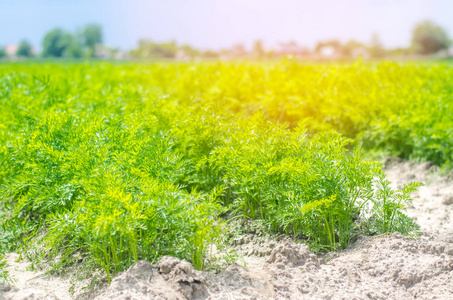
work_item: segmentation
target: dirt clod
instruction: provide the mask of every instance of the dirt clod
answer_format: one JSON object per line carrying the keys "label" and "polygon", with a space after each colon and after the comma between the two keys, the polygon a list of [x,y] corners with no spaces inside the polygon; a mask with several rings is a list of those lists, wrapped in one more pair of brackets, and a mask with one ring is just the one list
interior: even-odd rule
{"label": "dirt clod", "polygon": [[4,295],[3,297],[0,290],[0,299],[11,300],[59,300],[59,298],[55,296],[52,292],[48,292],[44,290],[38,289],[30,288],[29,289],[25,289],[18,291],[14,291],[14,290],[8,295]]}
{"label": "dirt clod", "polygon": [[295,244],[288,238],[275,247],[272,251],[269,258],[266,261],[269,263],[273,263],[277,265],[282,265],[284,269],[284,267],[288,266],[292,266],[292,267],[305,265],[306,263],[310,263],[311,265],[318,266],[320,264],[315,254],[310,254],[308,246],[303,244]]}

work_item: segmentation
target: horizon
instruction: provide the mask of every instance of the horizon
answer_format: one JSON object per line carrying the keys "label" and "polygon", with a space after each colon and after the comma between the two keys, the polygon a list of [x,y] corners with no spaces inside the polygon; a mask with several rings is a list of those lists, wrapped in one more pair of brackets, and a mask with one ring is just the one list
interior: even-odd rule
{"label": "horizon", "polygon": [[57,26],[73,33],[89,23],[96,23],[102,25],[105,45],[126,50],[134,49],[140,39],[147,39],[159,42],[174,41],[180,44],[188,44],[196,48],[217,50],[243,43],[248,50],[255,40],[262,40],[265,48],[274,47],[281,43],[292,41],[303,47],[313,48],[317,42],[335,39],[343,43],[353,40],[366,44],[370,42],[372,34],[376,33],[385,48],[409,47],[413,25],[424,20],[431,20],[446,30],[450,36],[453,32],[453,20],[449,16],[449,11],[453,11],[453,2],[442,0],[416,0],[382,1],[364,0],[359,3],[353,0],[336,1],[332,0],[322,0],[315,3],[305,0],[284,0],[277,2],[269,0],[233,0],[225,1],[195,0],[190,3],[179,0],[170,0],[166,2],[137,0],[128,1],[116,0],[111,1],[101,0],[93,2],[81,0],[76,3],[54,0],[18,0],[13,3],[0,0],[0,10],[8,13],[0,19],[0,27],[5,29],[0,36],[0,46],[19,43],[22,39],[28,40],[39,52],[42,48],[42,40],[45,34]]}

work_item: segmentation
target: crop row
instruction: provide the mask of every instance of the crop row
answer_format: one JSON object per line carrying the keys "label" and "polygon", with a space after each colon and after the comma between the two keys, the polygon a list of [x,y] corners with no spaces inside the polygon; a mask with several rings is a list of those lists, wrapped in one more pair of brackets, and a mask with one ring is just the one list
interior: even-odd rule
{"label": "crop row", "polygon": [[[344,248],[360,232],[381,233],[400,231],[407,234],[415,232],[416,226],[404,213],[405,206],[410,203],[409,193],[419,185],[415,183],[397,191],[391,190],[378,162],[364,160],[361,149],[353,146],[360,138],[375,146],[399,148],[400,144],[392,144],[392,131],[383,123],[391,120],[390,114],[398,115],[406,104],[416,110],[418,101],[398,101],[401,90],[392,77],[419,71],[421,67],[392,65],[307,66],[290,63],[262,66],[247,64],[205,64],[112,65],[12,64],[0,66],[0,253],[27,246],[29,241],[39,242],[42,250],[37,259],[50,259],[57,269],[82,258],[104,268],[108,275],[122,270],[138,259],[156,260],[163,255],[172,255],[190,260],[198,269],[205,268],[209,244],[223,245],[229,216],[260,219],[269,230],[304,235],[315,248],[335,249]],[[413,145],[407,155],[417,154],[410,135],[394,141]],[[438,89],[439,106],[446,100]],[[436,74],[427,68],[424,77]],[[438,72],[448,72],[447,67],[438,67]]]}

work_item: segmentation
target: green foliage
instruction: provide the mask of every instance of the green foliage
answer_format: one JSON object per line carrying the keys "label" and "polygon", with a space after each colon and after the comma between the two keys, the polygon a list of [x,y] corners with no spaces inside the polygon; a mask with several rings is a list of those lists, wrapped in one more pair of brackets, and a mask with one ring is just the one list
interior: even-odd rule
{"label": "green foliage", "polygon": [[59,28],[56,28],[48,32],[45,36],[43,42],[43,48],[42,57],[60,57],[71,58],[94,57],[96,53],[95,48],[96,46],[101,44],[103,39],[102,34],[102,27],[97,24],[87,24],[81,32],[74,35]]}
{"label": "green foliage", "polygon": [[97,24],[88,24],[90,25],[86,25],[84,29],[83,28],[82,37],[84,46],[90,49],[94,49],[95,46],[102,43],[103,39],[102,33],[102,29],[101,25]]}
{"label": "green foliage", "polygon": [[6,269],[7,265],[3,255],[0,255],[0,286],[1,284],[5,284],[12,283],[13,281],[13,280]]}
{"label": "green foliage", "polygon": [[371,44],[370,42],[369,52],[372,58],[382,58],[386,53],[386,52],[383,46],[377,33],[374,33],[371,38]]}
{"label": "green foliage", "polygon": [[83,57],[83,51],[82,46],[79,40],[75,37],[73,37],[71,43],[68,45],[63,54],[64,57],[69,58],[79,58]]}
{"label": "green foliage", "polygon": [[152,41],[144,39],[139,41],[138,48],[131,51],[131,55],[137,58],[148,59],[152,58],[156,59],[175,58],[178,47],[174,41],[163,43],[156,43]]}
{"label": "green foliage", "polygon": [[6,149],[7,160],[13,161],[9,167],[13,174],[3,185],[3,199],[10,199],[17,202],[11,218],[26,221],[38,229],[45,227],[47,231],[44,241],[50,251],[50,258],[60,255],[67,260],[79,251],[88,252],[91,258],[104,268],[107,274],[120,271],[140,257],[153,261],[164,254],[190,259],[192,255],[198,258],[197,267],[203,268],[204,243],[211,242],[215,232],[217,236],[220,224],[211,211],[220,211],[214,199],[206,199],[202,194],[184,192],[172,184],[173,171],[180,164],[178,156],[170,152],[172,142],[161,132],[152,130],[153,120],[145,131],[141,118],[130,118],[123,120],[118,117],[104,118],[87,116],[82,113],[74,114],[49,112],[43,115],[41,120],[33,120],[33,127],[21,133],[22,140]]}
{"label": "green foliage", "polygon": [[444,29],[434,23],[430,21],[424,21],[415,25],[412,34],[412,47],[416,53],[423,54],[433,54],[441,50],[447,49],[450,45],[450,39],[448,35]]}
{"label": "green foliage", "polygon": [[55,28],[46,34],[43,40],[43,50],[42,55],[45,57],[63,57],[68,48],[70,47],[73,42],[73,36],[69,33],[60,28]]}
{"label": "green foliage", "polygon": [[[130,65],[96,64],[27,64],[1,65],[0,73],[0,253],[21,247],[37,237],[44,250],[36,259],[51,258],[56,270],[82,257],[105,270],[108,277],[126,268],[138,259],[156,260],[163,255],[172,255],[189,260],[199,269],[206,268],[208,248],[223,241],[226,227],[220,216],[231,215],[259,220],[270,230],[307,236],[314,247],[332,249],[345,248],[354,236],[364,231],[383,233],[398,230],[409,234],[417,228],[403,213],[415,184],[401,191],[391,191],[386,184],[378,163],[364,160],[360,148],[354,146],[356,136],[369,147],[399,147],[401,143],[409,145],[406,155],[413,155],[428,145],[412,143],[410,132],[403,126],[394,128],[404,140],[386,136],[382,124],[408,108],[409,101],[395,101],[411,94],[395,84],[395,78],[409,80],[414,72],[420,75],[411,88],[442,89],[428,84],[435,73],[409,66],[386,64],[371,68],[359,63],[346,66],[309,66],[285,62],[274,66],[223,63]],[[447,149],[433,150],[433,155],[443,155]],[[379,87],[373,86],[376,78],[381,78]],[[417,108],[419,104],[411,100],[410,108]],[[379,144],[382,136],[391,142]],[[449,72],[447,67],[439,67],[440,72]],[[407,114],[406,119],[411,120],[414,115]],[[381,185],[373,183],[377,177]]]}
{"label": "green foliage", "polygon": [[407,206],[412,205],[412,200],[410,197],[410,193],[416,191],[422,184],[417,182],[413,182],[407,185],[404,185],[404,188],[395,191],[389,187],[390,183],[388,180],[385,180],[385,174],[381,171],[377,177],[375,197],[373,197],[373,213],[369,219],[374,224],[370,228],[376,232],[374,233],[388,233],[397,231],[403,234],[408,234],[412,233],[406,230],[409,228],[416,228],[413,220],[409,218],[403,213]]}
{"label": "green foliage", "polygon": [[[379,167],[377,163],[364,161],[359,147],[349,153],[346,147],[350,141],[333,132],[318,134],[309,138],[304,127],[298,127],[291,131],[286,130],[284,126],[275,125],[264,120],[260,114],[248,120],[241,120],[233,122],[208,109],[208,114],[199,119],[191,120],[186,118],[183,126],[175,132],[182,145],[190,145],[189,149],[184,149],[180,152],[187,153],[187,161],[191,161],[189,170],[181,184],[191,189],[210,189],[220,186],[224,189],[222,203],[237,214],[250,218],[260,218],[271,229],[289,234],[303,234],[310,237],[316,247],[324,247],[331,250],[347,247],[352,237],[360,232],[358,218],[360,213],[374,216],[380,213],[378,204],[370,205],[380,201],[374,193],[373,179],[378,175]],[[390,211],[403,215],[404,206],[392,206]],[[374,223],[369,223],[369,230],[377,232],[383,231]],[[408,232],[415,228],[412,224],[403,224],[404,230]],[[392,194],[386,199],[388,203],[398,201]]]}
{"label": "green foliage", "polygon": [[7,56],[7,54],[4,48],[2,46],[0,49],[0,59],[2,59],[2,58]]}
{"label": "green foliage", "polygon": [[18,49],[16,53],[17,56],[28,57],[32,56],[32,45],[26,40],[24,40],[20,42]]}
{"label": "green foliage", "polygon": [[179,59],[184,59],[198,57],[202,57],[210,59],[217,58],[218,54],[215,52],[208,50],[203,52],[186,44],[182,45],[179,45],[173,41],[158,43],[147,39],[139,40],[137,48],[130,51],[131,56],[138,59],[155,59],[153,60],[172,59],[176,58]]}

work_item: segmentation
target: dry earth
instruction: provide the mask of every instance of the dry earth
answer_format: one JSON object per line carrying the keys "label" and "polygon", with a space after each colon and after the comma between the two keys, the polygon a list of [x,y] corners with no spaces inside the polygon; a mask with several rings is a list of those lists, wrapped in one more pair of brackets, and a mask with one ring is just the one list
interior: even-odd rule
{"label": "dry earth", "polygon": [[362,237],[348,249],[330,256],[328,260],[310,253],[307,246],[293,243],[290,239],[263,237],[247,233],[234,241],[234,248],[242,254],[246,267],[234,263],[218,274],[196,271],[188,262],[172,257],[164,257],[157,263],[153,265],[141,260],[113,279],[111,286],[101,285],[87,293],[77,287],[72,296],[68,291],[71,286],[70,277],[51,277],[43,272],[26,271],[27,262],[17,260],[17,254],[8,254],[9,271],[18,280],[13,287],[0,286],[0,299],[144,299],[453,299],[453,175],[439,176],[438,168],[427,163],[403,162],[395,158],[389,158],[384,161],[387,174],[395,188],[411,181],[421,181],[426,184],[414,196],[413,207],[408,209],[408,214],[416,219],[424,235],[418,238],[403,237],[399,232],[389,236]]}

